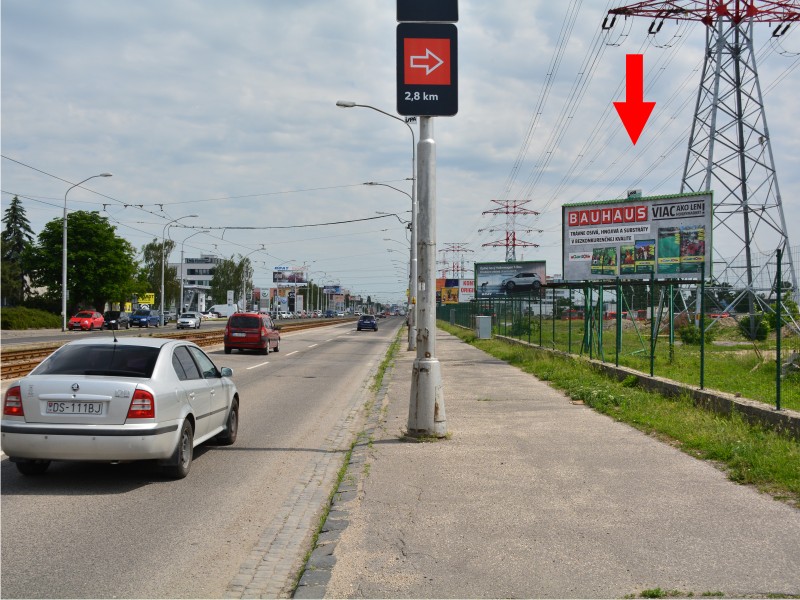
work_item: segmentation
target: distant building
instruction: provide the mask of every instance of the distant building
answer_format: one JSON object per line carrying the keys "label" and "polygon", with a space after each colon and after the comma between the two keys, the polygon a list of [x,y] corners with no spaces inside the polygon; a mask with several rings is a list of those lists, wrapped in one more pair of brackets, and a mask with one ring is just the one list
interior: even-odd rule
{"label": "distant building", "polygon": [[216,265],[222,262],[222,259],[214,255],[202,255],[198,258],[194,257],[184,257],[183,263],[170,263],[170,266],[176,268],[178,279],[183,281],[184,296],[180,312],[188,310],[204,312],[212,302],[207,302]]}

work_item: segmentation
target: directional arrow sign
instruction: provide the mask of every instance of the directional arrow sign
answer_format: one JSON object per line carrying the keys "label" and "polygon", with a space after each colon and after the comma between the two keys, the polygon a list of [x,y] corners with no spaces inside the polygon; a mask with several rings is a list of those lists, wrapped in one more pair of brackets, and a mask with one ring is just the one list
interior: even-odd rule
{"label": "directional arrow sign", "polygon": [[428,48],[426,48],[425,55],[421,56],[410,55],[410,69],[419,68],[425,69],[426,76],[428,76],[445,62],[441,59]]}
{"label": "directional arrow sign", "polygon": [[614,105],[633,144],[636,144],[655,106],[656,102],[644,102],[643,98],[644,94],[643,55],[639,54],[628,54],[626,58],[626,102],[614,102]]}
{"label": "directional arrow sign", "polygon": [[407,116],[451,116],[457,113],[458,100],[457,87],[457,27],[451,24],[409,23],[400,23],[397,28],[397,67],[398,113]]}

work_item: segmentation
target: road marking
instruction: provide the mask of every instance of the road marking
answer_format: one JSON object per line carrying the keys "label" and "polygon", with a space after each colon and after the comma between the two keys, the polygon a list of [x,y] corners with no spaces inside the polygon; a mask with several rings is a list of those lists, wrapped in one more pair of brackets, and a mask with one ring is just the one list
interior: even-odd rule
{"label": "road marking", "polygon": [[299,353],[299,351],[296,351],[292,352],[286,355],[287,357]]}
{"label": "road marking", "polygon": [[333,341],[335,338],[333,338],[325,340],[327,342]]}
{"label": "road marking", "polygon": [[268,361],[266,362],[265,362],[248,367],[246,367],[246,370],[250,370],[256,368],[269,364],[269,361]]}
{"label": "road marking", "polygon": [[319,345],[320,344],[313,344],[309,346],[307,347],[309,348],[313,348]]}

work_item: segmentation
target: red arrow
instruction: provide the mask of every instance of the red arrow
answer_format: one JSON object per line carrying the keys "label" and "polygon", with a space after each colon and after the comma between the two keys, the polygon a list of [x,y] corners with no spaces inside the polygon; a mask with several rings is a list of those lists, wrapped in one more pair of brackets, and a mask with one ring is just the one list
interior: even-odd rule
{"label": "red arrow", "polygon": [[613,103],[633,144],[636,144],[655,106],[656,102],[643,102],[644,93],[643,54],[627,54],[626,59],[626,101]]}

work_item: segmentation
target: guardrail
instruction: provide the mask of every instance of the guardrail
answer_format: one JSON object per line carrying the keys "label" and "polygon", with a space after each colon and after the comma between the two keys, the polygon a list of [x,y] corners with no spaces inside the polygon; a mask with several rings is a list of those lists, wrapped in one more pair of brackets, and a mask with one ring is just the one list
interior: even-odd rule
{"label": "guardrail", "polygon": [[[0,378],[4,381],[21,377],[28,374],[32,370],[45,358],[68,341],[46,344],[39,344],[34,348],[4,348],[0,350]],[[214,346],[223,343],[224,330],[220,329],[180,331],[174,330],[167,333],[149,333],[150,337],[185,339],[193,342],[202,347]],[[354,318],[328,318],[330,319],[279,324],[282,332],[297,331],[350,321]]]}

